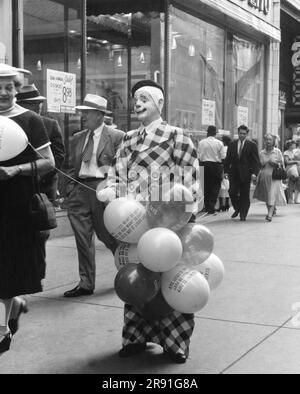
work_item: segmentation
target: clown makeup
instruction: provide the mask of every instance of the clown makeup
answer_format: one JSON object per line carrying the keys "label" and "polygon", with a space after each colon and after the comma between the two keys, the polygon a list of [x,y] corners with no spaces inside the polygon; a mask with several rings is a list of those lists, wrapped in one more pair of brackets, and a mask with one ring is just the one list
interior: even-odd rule
{"label": "clown makeup", "polygon": [[150,93],[145,89],[141,88],[135,93],[134,100],[134,109],[137,115],[139,121],[145,126],[147,126],[156,120],[160,118],[163,106],[163,99],[161,99],[156,103],[154,99]]}

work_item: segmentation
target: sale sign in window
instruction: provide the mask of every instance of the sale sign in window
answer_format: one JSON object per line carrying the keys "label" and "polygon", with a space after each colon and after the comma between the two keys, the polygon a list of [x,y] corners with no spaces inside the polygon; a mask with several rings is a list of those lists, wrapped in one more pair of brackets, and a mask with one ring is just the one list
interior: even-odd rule
{"label": "sale sign in window", "polygon": [[76,74],[67,73],[55,70],[47,69],[47,108],[48,112],[61,113],[75,113],[76,99]]}

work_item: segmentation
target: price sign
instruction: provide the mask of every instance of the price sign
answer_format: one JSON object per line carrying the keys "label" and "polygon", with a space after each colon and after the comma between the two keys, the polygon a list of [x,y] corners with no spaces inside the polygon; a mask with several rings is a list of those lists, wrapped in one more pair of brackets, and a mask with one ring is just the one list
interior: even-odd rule
{"label": "price sign", "polygon": [[47,106],[48,112],[61,113],[75,113],[76,99],[76,74],[67,73],[55,70],[47,69]]}

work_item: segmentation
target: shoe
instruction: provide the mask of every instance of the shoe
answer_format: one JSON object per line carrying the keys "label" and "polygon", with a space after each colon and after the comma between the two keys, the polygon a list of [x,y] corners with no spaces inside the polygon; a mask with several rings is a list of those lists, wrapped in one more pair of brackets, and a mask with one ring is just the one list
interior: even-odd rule
{"label": "shoe", "polygon": [[169,351],[164,351],[164,353],[168,355],[168,356],[174,363],[179,364],[184,364],[187,360],[187,358],[185,354],[180,353],[176,353]]}
{"label": "shoe", "polygon": [[89,290],[79,287],[81,286],[76,286],[75,288],[69,291],[67,291],[64,293],[64,297],[70,298],[75,297],[86,296],[91,295],[95,292],[93,290]]}
{"label": "shoe", "polygon": [[265,218],[266,221],[268,222],[272,222],[272,217],[271,217],[267,215]]}
{"label": "shoe", "polygon": [[6,334],[0,343],[0,353],[3,353],[9,350],[10,349],[11,339],[12,341],[12,336],[11,332],[10,332]]}
{"label": "shoe", "polygon": [[15,335],[19,328],[19,320],[21,313],[25,313],[24,314],[28,313],[28,308],[26,300],[22,300],[21,304],[20,304],[18,312],[15,318],[11,318],[8,322],[8,325],[12,335]]}
{"label": "shoe", "polygon": [[241,217],[240,220],[241,221],[246,221],[246,218],[245,217]]}
{"label": "shoe", "polygon": [[239,213],[239,211],[235,211],[232,215],[231,218],[234,219],[238,217]]}
{"label": "shoe", "polygon": [[141,353],[145,351],[146,347],[146,343],[141,343],[139,344],[130,344],[123,347],[118,353],[119,357],[124,358],[133,356]]}

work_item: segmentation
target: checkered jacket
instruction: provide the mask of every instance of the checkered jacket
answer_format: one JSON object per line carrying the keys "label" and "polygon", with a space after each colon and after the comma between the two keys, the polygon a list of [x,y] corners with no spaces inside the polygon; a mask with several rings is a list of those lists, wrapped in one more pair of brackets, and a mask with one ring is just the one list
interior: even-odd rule
{"label": "checkered jacket", "polygon": [[182,130],[171,126],[164,122],[153,132],[149,132],[144,139],[139,129],[128,132],[124,137],[115,157],[111,168],[109,172],[107,186],[114,188],[118,196],[124,196],[128,194],[142,194],[143,199],[148,199],[146,195],[150,194],[149,185],[165,183],[168,179],[170,172],[172,182],[184,183],[193,193],[195,197],[199,187],[198,182],[200,178],[199,167],[199,163],[195,146],[190,137],[185,134]]}

